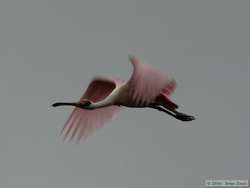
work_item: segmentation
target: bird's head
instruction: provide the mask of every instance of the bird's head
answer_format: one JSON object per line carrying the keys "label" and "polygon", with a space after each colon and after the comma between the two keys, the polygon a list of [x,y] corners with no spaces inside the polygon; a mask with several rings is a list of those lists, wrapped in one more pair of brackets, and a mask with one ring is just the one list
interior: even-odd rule
{"label": "bird's head", "polygon": [[78,102],[81,106],[82,107],[87,108],[93,103],[89,100],[87,99],[83,99]]}

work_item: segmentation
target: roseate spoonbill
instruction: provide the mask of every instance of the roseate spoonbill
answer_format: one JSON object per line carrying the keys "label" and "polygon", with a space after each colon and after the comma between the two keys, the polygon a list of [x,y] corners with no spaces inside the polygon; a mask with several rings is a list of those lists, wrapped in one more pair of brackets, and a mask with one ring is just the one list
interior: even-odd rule
{"label": "roseate spoonbill", "polygon": [[178,105],[171,101],[169,98],[176,88],[176,82],[174,78],[162,73],[151,66],[142,62],[141,60],[134,56],[129,56],[129,60],[133,66],[133,73],[129,80],[125,82],[121,80],[102,77],[95,77],[90,83],[87,89],[81,98],[79,102],[70,103],[66,102],[59,102],[52,105],[54,107],[66,105],[75,106],[73,112],[71,113],[62,130],[65,139],[70,136],[70,140],[76,137],[78,141],[91,135],[96,129],[101,127],[110,120],[111,120],[113,115],[123,107],[144,108],[152,108],[166,113],[182,121],[190,121],[195,119],[194,117],[177,111]]}

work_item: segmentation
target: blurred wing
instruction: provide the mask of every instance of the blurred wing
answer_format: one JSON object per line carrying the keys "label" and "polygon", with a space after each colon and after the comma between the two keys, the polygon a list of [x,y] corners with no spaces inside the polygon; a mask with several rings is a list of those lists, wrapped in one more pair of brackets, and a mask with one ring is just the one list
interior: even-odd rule
{"label": "blurred wing", "polygon": [[162,93],[167,96],[169,96],[173,94],[176,89],[177,86],[176,81],[175,79],[171,78],[168,83],[163,89],[161,92]]}
{"label": "blurred wing", "polygon": [[[108,106],[110,107],[105,107],[97,109],[91,110],[87,110],[75,107],[73,111],[70,115],[62,130],[65,139],[70,136],[70,141],[76,136],[78,141],[82,139],[86,138],[94,133],[97,128],[101,128],[106,123],[111,120],[115,112],[116,112],[121,108],[117,106]],[[92,80],[87,89],[81,98],[80,101],[84,99],[88,99],[94,102],[100,101],[106,98],[116,87],[120,82],[115,80],[110,79],[101,77],[97,77]]]}
{"label": "blurred wing", "polygon": [[129,95],[135,103],[136,104],[148,104],[152,102],[160,93],[163,93],[167,95],[171,95],[175,89],[176,87],[176,83],[175,79],[167,75],[162,73],[158,70],[155,69],[151,66],[147,64],[143,64],[140,60],[135,57],[130,57],[130,62],[132,63],[133,67],[133,73],[128,83],[129,87],[128,91],[129,89]]}

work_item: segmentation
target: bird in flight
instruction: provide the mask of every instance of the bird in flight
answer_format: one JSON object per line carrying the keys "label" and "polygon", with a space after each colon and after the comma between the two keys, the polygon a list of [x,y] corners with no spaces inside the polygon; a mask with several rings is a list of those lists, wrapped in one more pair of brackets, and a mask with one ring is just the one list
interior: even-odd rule
{"label": "bird in flight", "polygon": [[58,102],[53,104],[52,107],[63,106],[74,106],[74,108],[66,122],[61,132],[64,136],[64,139],[72,140],[74,138],[79,141],[86,138],[94,133],[96,129],[103,127],[118,111],[124,107],[137,108],[150,108],[158,110],[168,114],[181,121],[191,121],[195,119],[194,117],[177,111],[178,105],[173,102],[169,98],[176,88],[176,82],[174,78],[159,71],[148,64],[143,63],[140,59],[134,56],[129,56],[129,60],[133,66],[133,73],[128,81],[103,77],[95,77],[91,82],[83,95],[78,102]]}

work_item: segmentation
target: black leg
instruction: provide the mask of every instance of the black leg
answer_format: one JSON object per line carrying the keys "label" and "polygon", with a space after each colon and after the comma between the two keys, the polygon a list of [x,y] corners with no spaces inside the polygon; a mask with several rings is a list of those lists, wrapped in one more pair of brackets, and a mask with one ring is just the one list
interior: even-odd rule
{"label": "black leg", "polygon": [[174,117],[179,120],[184,121],[190,121],[195,120],[195,117],[193,116],[188,115],[183,113],[181,113],[175,110],[171,110],[167,109],[160,105],[155,104],[151,104],[149,107],[153,108],[166,113]]}
{"label": "black leg", "polygon": [[148,107],[153,108],[166,113],[174,117],[175,117],[175,114],[169,111],[163,107],[159,105],[157,105],[153,104]]}
{"label": "black leg", "polygon": [[179,112],[176,111],[175,114],[176,112],[175,117],[176,115],[176,119],[178,119],[182,121],[190,121],[195,120],[195,117],[190,115],[189,115]]}

